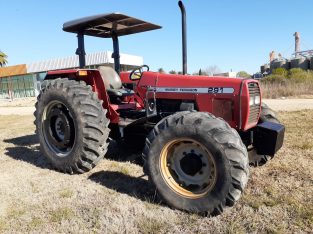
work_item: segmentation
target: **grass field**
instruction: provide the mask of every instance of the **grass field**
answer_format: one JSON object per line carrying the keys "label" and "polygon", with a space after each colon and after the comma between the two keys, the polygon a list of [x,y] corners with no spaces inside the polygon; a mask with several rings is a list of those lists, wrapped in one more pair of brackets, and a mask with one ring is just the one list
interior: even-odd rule
{"label": "grass field", "polygon": [[154,191],[143,175],[141,167],[131,162],[121,160],[117,161],[104,160],[91,172],[84,175],[69,176],[52,170],[51,165],[40,155],[37,139],[34,134],[33,117],[29,116],[0,116],[0,233],[157,233],[312,233],[313,224],[313,112],[308,110],[295,112],[280,112],[279,117],[287,128],[286,139],[284,147],[272,161],[264,167],[258,168],[251,168],[251,178],[242,198],[233,208],[226,210],[222,216],[210,218],[189,214],[171,209],[157,199]]}
{"label": "grass field", "polygon": [[307,97],[312,98],[313,94],[313,81],[309,81],[298,83],[288,81],[283,83],[277,82],[272,83],[268,82],[261,82],[263,97],[269,99],[274,99],[284,97],[294,97],[292,98],[300,97],[305,98]]}

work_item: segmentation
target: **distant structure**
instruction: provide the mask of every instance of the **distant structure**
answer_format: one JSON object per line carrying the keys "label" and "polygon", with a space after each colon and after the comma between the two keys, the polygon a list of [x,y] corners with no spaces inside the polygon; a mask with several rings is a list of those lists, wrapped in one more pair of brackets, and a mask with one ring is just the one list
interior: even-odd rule
{"label": "distant structure", "polygon": [[309,50],[301,51],[301,37],[299,32],[295,32],[293,35],[295,38],[295,50],[293,54],[292,58],[288,59],[283,58],[283,56],[279,53],[277,58],[274,50],[270,54],[269,63],[261,66],[260,69],[261,74],[265,76],[269,74],[274,70],[278,68],[290,69],[295,68],[300,68],[304,70],[308,70],[309,69],[313,70],[313,50]]}
{"label": "distant structure", "polygon": [[300,33],[299,32],[295,32],[294,36],[295,38],[295,55],[296,55],[301,51],[300,46]]}
{"label": "distant structure", "polygon": [[270,56],[270,63],[274,61],[276,56],[275,51],[272,51],[269,56]]}

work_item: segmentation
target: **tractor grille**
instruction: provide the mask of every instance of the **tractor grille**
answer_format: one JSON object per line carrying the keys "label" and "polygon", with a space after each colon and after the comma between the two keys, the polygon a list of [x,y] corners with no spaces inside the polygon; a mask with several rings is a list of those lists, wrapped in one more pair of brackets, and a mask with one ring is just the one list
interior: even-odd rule
{"label": "tractor grille", "polygon": [[[251,106],[250,107],[250,111],[248,120],[248,124],[253,124],[257,122],[258,121],[258,117],[260,112],[260,107],[261,103],[259,104],[255,104]],[[249,94],[250,98],[254,98],[256,96],[260,96],[260,91],[259,84],[254,82],[252,83],[248,83]]]}

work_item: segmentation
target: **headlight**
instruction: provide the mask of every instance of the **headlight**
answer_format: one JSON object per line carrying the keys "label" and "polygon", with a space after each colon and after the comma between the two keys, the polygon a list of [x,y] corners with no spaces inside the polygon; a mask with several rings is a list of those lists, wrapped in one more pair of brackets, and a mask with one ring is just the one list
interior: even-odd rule
{"label": "headlight", "polygon": [[261,100],[260,96],[251,97],[250,95],[249,105],[251,106],[256,105],[260,105]]}
{"label": "headlight", "polygon": [[251,106],[255,105],[254,104],[254,97],[250,97],[249,104]]}

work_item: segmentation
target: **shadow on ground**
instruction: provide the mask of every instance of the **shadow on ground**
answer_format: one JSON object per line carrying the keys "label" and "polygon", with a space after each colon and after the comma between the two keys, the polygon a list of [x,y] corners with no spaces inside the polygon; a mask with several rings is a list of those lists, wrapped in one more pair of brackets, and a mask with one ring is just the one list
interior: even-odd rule
{"label": "shadow on ground", "polygon": [[89,179],[108,188],[116,191],[120,193],[126,194],[142,201],[143,201],[160,205],[161,204],[163,205],[159,197],[157,196],[155,188],[146,180],[140,177],[133,177],[119,172],[105,171],[101,171],[93,174],[89,177]]}
{"label": "shadow on ground", "polygon": [[[9,147],[5,148],[6,152],[4,153],[14,159],[24,161],[32,164],[39,167],[44,168],[48,168],[48,169],[52,168],[49,162],[45,157],[40,154],[40,149],[38,145],[39,143],[38,138],[36,134],[31,135],[23,136],[4,140],[5,143],[13,144],[15,147]],[[120,162],[129,162],[141,165],[143,164],[141,155],[141,151],[128,147],[123,144],[119,145],[115,143],[116,144],[109,144],[108,151],[105,157],[112,160]]]}
{"label": "shadow on ground", "polygon": [[142,150],[144,149],[140,148],[133,147],[130,145],[128,145],[121,141],[122,142],[117,142],[113,140],[109,143],[108,150],[105,156],[105,158],[120,162],[130,162],[138,165],[141,166],[143,165],[142,154]]}
{"label": "shadow on ground", "polygon": [[7,139],[4,140],[5,144],[6,143],[14,144],[14,147],[8,147],[4,149],[6,150],[5,155],[6,155],[16,160],[18,160],[23,161],[44,169],[52,169],[52,165],[49,163],[47,159],[40,154],[40,149],[38,145],[39,144],[38,140],[37,135],[33,134],[34,135],[29,135],[15,138]]}

